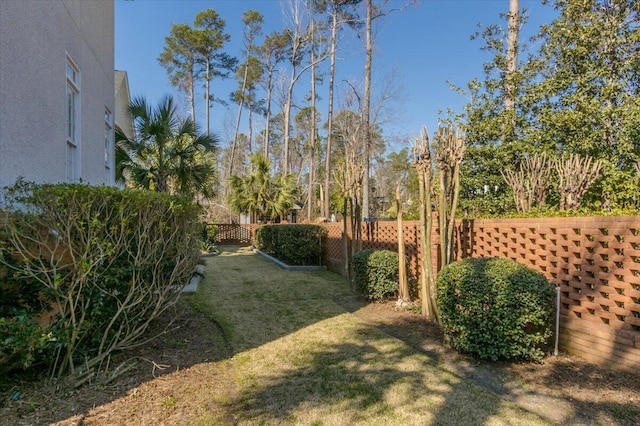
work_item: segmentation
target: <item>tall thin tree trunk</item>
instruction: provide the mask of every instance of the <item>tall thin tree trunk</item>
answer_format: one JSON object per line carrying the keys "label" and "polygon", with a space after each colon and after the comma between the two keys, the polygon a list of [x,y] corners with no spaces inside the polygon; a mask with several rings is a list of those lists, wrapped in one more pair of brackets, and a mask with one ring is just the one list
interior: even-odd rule
{"label": "tall thin tree trunk", "polygon": [[452,183],[453,193],[451,194],[452,198],[450,201],[451,205],[450,217],[448,218],[447,233],[447,254],[446,265],[452,262],[454,258],[454,239],[455,215],[459,199],[460,185],[459,170],[461,165],[456,164],[453,169],[453,181]]}
{"label": "tall thin tree trunk", "polygon": [[311,111],[311,125],[312,123],[310,138],[309,178],[308,181],[308,197],[307,220],[311,220],[314,215],[315,199],[315,162],[316,140],[316,119],[316,77],[315,54],[315,22],[311,21],[311,26],[311,98],[312,102]]}
{"label": "tall thin tree trunk", "polygon": [[397,185],[396,192],[397,220],[398,255],[399,259],[399,302],[405,302],[410,300],[407,279],[405,255],[404,235],[403,231],[402,207],[400,185]]}
{"label": "tall thin tree trunk", "polygon": [[334,8],[332,16],[332,26],[331,35],[329,85],[328,114],[327,123],[327,141],[325,157],[324,194],[324,201],[321,215],[328,218],[331,214],[330,209],[330,177],[332,149],[333,115],[334,88],[335,70],[335,63],[337,39],[337,27],[338,23],[337,10]]}
{"label": "tall thin tree trunk", "polygon": [[514,75],[517,69],[518,51],[519,25],[519,0],[510,0],[509,7],[507,45],[507,58],[506,81],[504,103],[504,107],[505,111],[512,111],[515,107],[516,86],[515,86]]}
{"label": "tall thin tree trunk", "polygon": [[347,215],[349,210],[348,208],[350,199],[346,194],[343,198],[343,242],[344,264],[344,273],[347,279],[350,280],[350,274],[351,254],[350,249],[351,245],[350,230],[351,219]]}
{"label": "tall thin tree trunk", "polygon": [[266,120],[264,134],[264,158],[267,159],[269,158],[269,152],[270,130],[271,102],[272,86],[272,81],[273,71],[274,70],[270,69],[268,75],[267,87],[266,100],[267,107],[266,108]]}
{"label": "tall thin tree trunk", "polygon": [[205,83],[205,120],[206,124],[205,131],[207,136],[209,136],[210,128],[210,65],[209,61],[206,62]]}
{"label": "tall thin tree trunk", "polygon": [[196,122],[195,109],[195,97],[194,80],[194,76],[193,69],[190,74],[189,89],[190,104],[191,114],[191,118],[195,125]]}
{"label": "tall thin tree trunk", "polygon": [[253,134],[252,127],[252,118],[253,112],[251,102],[249,102],[248,105],[248,136],[249,150],[249,154],[250,156],[253,152],[252,143]]}
{"label": "tall thin tree trunk", "polygon": [[367,0],[366,25],[366,48],[365,77],[364,112],[363,110],[365,129],[365,167],[362,186],[363,192],[362,211],[365,218],[369,218],[369,199],[370,181],[369,177],[370,173],[371,151],[370,110],[371,94],[371,80],[372,58],[373,51],[372,44],[372,34],[373,4],[372,0]]}
{"label": "tall thin tree trunk", "polygon": [[239,128],[241,119],[241,115],[244,102],[244,94],[245,90],[248,71],[248,64],[245,68],[244,73],[238,112],[235,129],[231,155],[230,160],[228,176],[232,176],[233,174],[234,161],[235,157],[235,152],[237,144]]}
{"label": "tall thin tree trunk", "polygon": [[[284,173],[285,175],[289,173],[289,152],[290,130],[291,109],[294,85],[297,79],[296,72],[297,74],[297,66],[292,62],[291,73],[291,79],[289,83],[286,100],[284,107],[284,127],[283,131],[284,157]],[[294,58],[297,53],[297,48],[294,48],[292,54]],[[297,41],[293,42],[297,44]]]}
{"label": "tall thin tree trunk", "polygon": [[438,222],[438,230],[440,238],[440,251],[441,267],[447,265],[446,258],[447,260],[447,249],[448,245],[447,240],[447,231],[446,233],[447,225],[447,203],[448,197],[447,190],[448,186],[447,179],[447,175],[444,169],[440,168],[439,173],[439,189]]}

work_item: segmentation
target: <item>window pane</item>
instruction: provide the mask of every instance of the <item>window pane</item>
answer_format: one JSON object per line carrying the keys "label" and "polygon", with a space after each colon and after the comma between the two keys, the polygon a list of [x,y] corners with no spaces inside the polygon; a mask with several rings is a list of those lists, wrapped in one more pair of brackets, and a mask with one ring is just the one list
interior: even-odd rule
{"label": "window pane", "polygon": [[67,181],[72,182],[76,181],[76,171],[75,173],[76,167],[76,147],[69,143],[67,143],[67,154],[66,169]]}

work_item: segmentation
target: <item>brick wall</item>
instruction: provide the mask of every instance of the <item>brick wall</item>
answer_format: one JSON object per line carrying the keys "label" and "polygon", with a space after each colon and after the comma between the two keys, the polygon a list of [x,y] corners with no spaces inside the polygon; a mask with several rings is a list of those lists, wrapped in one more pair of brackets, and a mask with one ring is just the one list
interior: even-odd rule
{"label": "brick wall", "polygon": [[[637,370],[640,365],[640,216],[606,217],[468,220],[458,222],[456,237],[457,258],[468,257],[497,256],[510,258],[540,271],[553,283],[561,287],[561,349],[589,360],[624,370]],[[397,222],[372,222],[362,224],[363,247],[397,251]],[[330,269],[344,275],[344,260],[342,244],[343,223],[328,223],[326,262]],[[412,275],[418,277],[420,268],[420,234],[418,222],[408,221],[403,224],[406,253]],[[437,259],[438,237],[434,231],[431,248],[433,260]]]}

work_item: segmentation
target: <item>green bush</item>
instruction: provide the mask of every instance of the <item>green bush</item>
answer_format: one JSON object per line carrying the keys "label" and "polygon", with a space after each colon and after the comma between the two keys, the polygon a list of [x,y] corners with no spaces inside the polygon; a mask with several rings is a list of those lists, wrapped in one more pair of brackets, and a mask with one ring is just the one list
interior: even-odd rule
{"label": "green bush", "polygon": [[206,251],[210,251],[216,247],[217,237],[218,237],[219,229],[217,225],[213,224],[208,224],[203,224],[202,237],[202,249]]}
{"label": "green bush", "polygon": [[359,252],[353,256],[353,268],[357,287],[369,300],[379,300],[396,295],[398,290],[399,274],[399,258],[396,252],[385,250],[366,249]]}
{"label": "green bush", "polygon": [[32,317],[29,311],[15,309],[11,316],[5,317],[0,317],[0,375],[4,375],[14,370],[28,368],[35,364],[46,361],[48,355],[54,350],[56,342],[54,331],[49,327],[42,328]]}
{"label": "green bush", "polygon": [[553,287],[542,274],[515,261],[503,258],[468,258],[445,266],[439,273],[437,279],[437,303],[444,333],[451,345],[458,350],[476,355],[483,359],[495,360],[504,359],[539,360],[544,356],[544,349],[551,334],[551,323],[553,316]]}
{"label": "green bush", "polygon": [[259,250],[272,256],[290,265],[319,265],[321,261],[323,242],[322,240],[326,237],[327,232],[325,228],[319,225],[303,224],[289,224],[287,225],[264,225],[257,229],[256,234],[256,246]]}
{"label": "green bush", "polygon": [[[198,208],[191,200],[153,192],[81,185],[50,185],[22,184],[5,191],[5,210],[1,212],[0,257],[0,287],[6,299],[0,305],[3,320],[1,333],[15,333],[20,338],[0,340],[0,353],[24,367],[35,361],[39,354],[51,362],[50,370],[57,375],[69,372],[79,374],[97,370],[114,351],[135,345],[150,323],[176,301],[182,288],[187,284],[199,260],[199,235],[202,226],[198,220]],[[49,310],[54,314],[49,329],[35,330],[31,319]]]}

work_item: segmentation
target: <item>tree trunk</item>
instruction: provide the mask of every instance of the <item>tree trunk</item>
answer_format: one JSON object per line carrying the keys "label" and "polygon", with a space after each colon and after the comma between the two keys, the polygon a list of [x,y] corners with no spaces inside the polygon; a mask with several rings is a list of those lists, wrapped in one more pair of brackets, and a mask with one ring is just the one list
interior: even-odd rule
{"label": "tree trunk", "polygon": [[351,262],[350,243],[350,238],[349,225],[351,222],[350,218],[347,216],[348,212],[348,208],[349,198],[346,196],[344,196],[343,201],[343,242],[344,264],[344,273],[347,279],[350,280],[350,266]]}
{"label": "tree trunk", "polygon": [[439,194],[438,217],[438,230],[440,238],[440,253],[441,267],[446,266],[447,252],[447,246],[448,246],[446,229],[447,229],[446,221],[447,213],[447,209],[446,205],[447,201],[447,181],[446,183],[447,176],[446,172],[440,167],[439,174]]}
{"label": "tree trunk", "polygon": [[399,302],[406,302],[410,300],[407,279],[404,238],[403,231],[402,208],[400,186],[398,185],[396,189],[397,222],[398,251],[399,263]]}
{"label": "tree trunk", "polygon": [[307,220],[311,220],[314,216],[315,198],[315,169],[316,133],[317,129],[316,128],[316,77],[315,54],[315,46],[314,44],[315,28],[313,20],[311,26],[311,94],[311,120],[310,149],[309,168],[308,191],[308,197]]}
{"label": "tree trunk", "polygon": [[327,123],[327,141],[325,157],[324,195],[324,201],[321,215],[324,217],[329,217],[331,213],[330,210],[330,179],[331,161],[333,122],[334,78],[335,80],[335,62],[337,39],[337,27],[338,23],[337,16],[337,10],[334,8],[332,16],[332,27],[331,34],[329,84],[328,114]]}
{"label": "tree trunk", "polygon": [[272,83],[273,70],[269,68],[267,80],[266,101],[267,106],[266,109],[266,120],[264,134],[264,158],[267,159],[269,158],[269,150],[270,128],[271,105]]}
{"label": "tree trunk", "polygon": [[510,0],[509,6],[508,25],[507,48],[507,61],[506,78],[504,104],[505,111],[512,111],[515,107],[516,86],[515,86],[514,75],[517,69],[518,51],[519,25],[519,0]]}
{"label": "tree trunk", "polygon": [[253,112],[251,102],[249,102],[248,105],[248,133],[249,153],[250,156],[253,152],[252,143],[252,118]]}
{"label": "tree trunk", "polygon": [[236,125],[234,133],[234,137],[230,159],[229,169],[228,176],[232,176],[233,174],[234,161],[235,157],[235,152],[237,144],[239,128],[241,119],[241,115],[244,102],[244,94],[246,86],[247,75],[248,71],[248,63],[245,67],[242,86],[238,112],[237,116]]}
{"label": "tree trunk", "polygon": [[191,115],[191,118],[195,125],[196,122],[195,109],[195,103],[194,76],[193,69],[190,74],[189,88],[188,89],[189,91]]}
{"label": "tree trunk", "polygon": [[363,196],[362,207],[364,218],[369,219],[369,195],[370,185],[369,176],[370,174],[371,148],[370,113],[371,89],[371,79],[372,57],[373,50],[372,47],[372,33],[373,5],[372,0],[367,0],[366,27],[366,50],[365,73],[365,78],[364,109],[363,113],[364,117],[365,145],[365,167],[363,179]]}
{"label": "tree trunk", "polygon": [[439,321],[435,299],[436,295],[435,282],[435,275],[431,250],[431,243],[433,224],[432,202],[431,197],[433,193],[432,182],[432,160],[430,150],[431,150],[428,133],[425,127],[421,131],[420,139],[416,138],[414,149],[414,166],[418,172],[420,204],[420,220],[422,263],[421,272],[421,286],[420,291],[422,313],[428,321],[434,320]]}
{"label": "tree trunk", "polygon": [[460,183],[459,173],[460,165],[456,164],[453,169],[453,181],[452,183],[453,193],[451,194],[452,198],[450,201],[450,216],[448,217],[447,236],[447,252],[446,264],[450,264],[454,258],[454,243],[455,215],[459,199]]}
{"label": "tree trunk", "polygon": [[209,136],[210,130],[210,64],[208,59],[206,63],[205,82],[205,132],[207,136]]}

